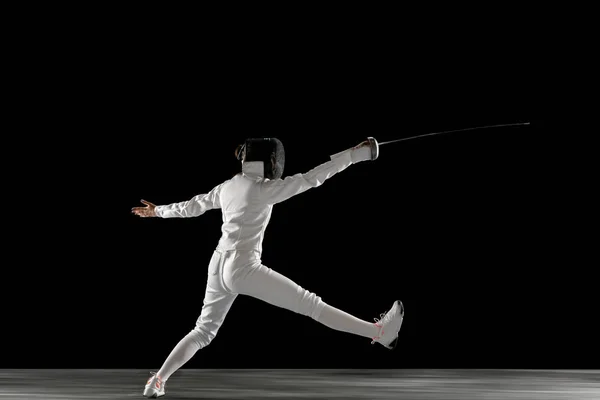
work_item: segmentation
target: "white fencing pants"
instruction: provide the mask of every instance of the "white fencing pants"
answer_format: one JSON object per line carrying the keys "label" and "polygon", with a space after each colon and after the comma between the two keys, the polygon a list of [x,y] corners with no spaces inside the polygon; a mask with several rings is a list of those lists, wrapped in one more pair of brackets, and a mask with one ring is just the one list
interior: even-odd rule
{"label": "white fencing pants", "polygon": [[249,295],[279,307],[287,309],[317,320],[324,306],[320,297],[304,289],[286,277],[262,264],[258,253],[254,251],[220,251],[216,250],[213,254],[208,271],[208,278],[202,312],[197,321],[195,330],[199,333],[200,344],[207,346],[215,336],[231,306],[238,294]]}
{"label": "white fencing pants", "polygon": [[202,310],[194,329],[177,344],[157,374],[164,382],[200,349],[208,345],[213,340],[238,294],[249,295],[274,305],[312,318],[334,329],[372,338],[378,334],[378,328],[372,323],[363,321],[324,303],[320,297],[308,291],[286,277],[262,264],[259,253],[255,251],[224,251],[216,250],[211,259],[208,270],[208,276]]}

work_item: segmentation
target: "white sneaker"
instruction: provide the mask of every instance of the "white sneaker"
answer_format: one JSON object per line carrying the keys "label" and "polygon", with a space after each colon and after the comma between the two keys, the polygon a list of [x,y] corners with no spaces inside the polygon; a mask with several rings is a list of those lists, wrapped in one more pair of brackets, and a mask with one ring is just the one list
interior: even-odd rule
{"label": "white sneaker", "polygon": [[[395,301],[391,309],[385,314],[380,314],[381,320],[375,318],[375,325],[380,328],[378,336],[374,337],[371,344],[378,343],[389,349],[393,349],[396,348],[398,335],[400,329],[403,321],[404,311],[403,305],[401,301]],[[394,343],[392,347],[392,342]]]}
{"label": "white sneaker", "polygon": [[165,395],[165,384],[159,376],[155,372],[151,372],[152,376],[148,381],[146,385],[144,390],[143,395],[148,398],[157,398]]}

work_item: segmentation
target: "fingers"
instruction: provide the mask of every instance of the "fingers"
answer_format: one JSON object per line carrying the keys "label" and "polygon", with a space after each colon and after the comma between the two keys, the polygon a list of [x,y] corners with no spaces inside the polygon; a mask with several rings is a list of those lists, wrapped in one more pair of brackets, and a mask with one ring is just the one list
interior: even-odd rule
{"label": "fingers", "polygon": [[133,207],[131,210],[132,213],[138,216],[143,217],[152,217],[156,214],[154,214],[154,208],[157,206],[152,203],[142,199],[141,202],[147,206],[145,207]]}
{"label": "fingers", "polygon": [[140,209],[133,209],[132,212],[134,214],[141,217],[149,217],[153,215],[146,209],[144,208]]}

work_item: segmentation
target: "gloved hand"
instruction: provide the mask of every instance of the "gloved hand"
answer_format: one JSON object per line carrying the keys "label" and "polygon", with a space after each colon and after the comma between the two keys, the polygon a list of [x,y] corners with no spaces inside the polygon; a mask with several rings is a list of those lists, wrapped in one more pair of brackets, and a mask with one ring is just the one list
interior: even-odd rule
{"label": "gloved hand", "polygon": [[349,154],[352,161],[352,163],[357,163],[363,161],[372,160],[373,156],[371,147],[371,143],[367,139],[367,141],[362,142],[358,145],[331,156],[332,160],[337,158],[343,155]]}
{"label": "gloved hand", "polygon": [[351,157],[353,163],[357,163],[363,161],[371,160],[372,158],[371,147],[369,141],[364,141],[359,144],[351,149]]}

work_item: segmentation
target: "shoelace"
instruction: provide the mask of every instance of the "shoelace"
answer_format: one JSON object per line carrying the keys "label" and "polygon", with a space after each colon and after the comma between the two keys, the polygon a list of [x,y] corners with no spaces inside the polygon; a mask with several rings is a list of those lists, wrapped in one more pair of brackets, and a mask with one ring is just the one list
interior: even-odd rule
{"label": "shoelace", "polygon": [[[388,313],[381,313],[380,315],[380,319],[378,318],[374,318],[375,322],[375,325],[382,329],[382,324],[380,324],[380,322],[383,323],[387,314]],[[375,336],[377,337],[374,337],[372,342],[370,343],[373,344],[377,341],[376,340],[380,338],[380,336]]]}
{"label": "shoelace", "polygon": [[383,322],[383,319],[384,321],[386,315],[388,314],[386,313],[381,313],[380,316],[381,319],[375,318],[374,319],[376,323]]}
{"label": "shoelace", "polygon": [[[158,382],[161,387],[162,387],[163,383],[162,379],[157,375],[157,372],[150,372],[152,376],[157,376],[156,377]],[[147,384],[150,384],[150,382],[152,379],[152,377],[148,380]]]}

